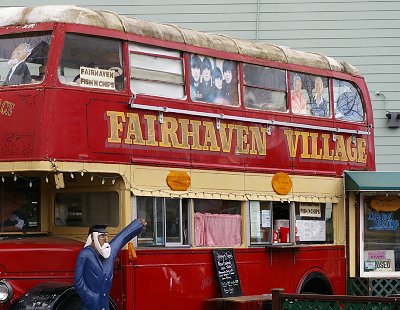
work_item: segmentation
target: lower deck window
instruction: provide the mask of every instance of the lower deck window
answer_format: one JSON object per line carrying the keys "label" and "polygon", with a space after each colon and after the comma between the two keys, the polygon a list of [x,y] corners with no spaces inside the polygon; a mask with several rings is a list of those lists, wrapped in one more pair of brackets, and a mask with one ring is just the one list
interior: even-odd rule
{"label": "lower deck window", "polygon": [[138,197],[136,198],[138,218],[143,219],[147,222],[147,224],[138,237],[138,245],[143,247],[166,246],[175,246],[188,245],[188,241],[189,223],[188,219],[189,209],[189,200],[185,199],[149,197]]}
{"label": "lower deck window", "polygon": [[101,223],[113,227],[119,226],[119,196],[117,192],[83,192],[75,193],[58,193],[55,197],[55,208],[54,212],[55,216],[55,224],[58,226],[62,226],[85,227]]}
{"label": "lower deck window", "polygon": [[40,228],[40,179],[32,179],[16,177],[3,177],[3,181],[0,184],[0,231],[4,232],[11,231],[18,231],[35,230]]}
{"label": "lower deck window", "polygon": [[249,205],[250,221],[250,243],[253,245],[275,243],[286,243],[290,242],[290,232],[291,204],[287,202],[256,201],[250,201]]}
{"label": "lower deck window", "polygon": [[242,244],[241,233],[241,225],[242,221],[241,210],[241,203],[237,201],[213,200],[199,199],[194,199],[194,233],[195,245],[200,247],[205,246],[209,247],[220,246],[239,246]]}
{"label": "lower deck window", "polygon": [[296,227],[295,231],[296,237],[296,243],[300,244],[305,243],[333,243],[333,234],[332,203],[328,203],[324,204],[320,203],[299,203],[296,207],[295,211],[296,213]]}
{"label": "lower deck window", "polygon": [[317,243],[333,243],[332,203],[298,203],[263,201],[250,201],[249,206],[250,228],[250,244],[253,245],[277,243],[294,243],[298,244]]}

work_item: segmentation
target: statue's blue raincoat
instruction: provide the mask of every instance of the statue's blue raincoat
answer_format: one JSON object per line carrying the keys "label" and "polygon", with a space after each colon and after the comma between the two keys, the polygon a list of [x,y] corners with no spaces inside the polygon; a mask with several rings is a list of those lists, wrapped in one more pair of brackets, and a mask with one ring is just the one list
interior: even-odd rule
{"label": "statue's blue raincoat", "polygon": [[143,227],[141,222],[136,219],[126,227],[110,241],[111,253],[107,260],[101,257],[92,246],[86,247],[79,253],[76,264],[74,278],[74,284],[77,292],[81,299],[82,303],[81,310],[109,310],[109,295],[112,283],[114,262],[121,249],[132,239],[140,233]]}

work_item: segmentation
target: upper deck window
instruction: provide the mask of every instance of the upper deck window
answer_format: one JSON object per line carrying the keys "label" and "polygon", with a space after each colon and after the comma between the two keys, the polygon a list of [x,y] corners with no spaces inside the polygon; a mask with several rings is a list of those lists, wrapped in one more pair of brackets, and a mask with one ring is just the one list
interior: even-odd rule
{"label": "upper deck window", "polygon": [[66,34],[63,50],[58,70],[58,78],[63,84],[108,90],[122,90],[124,87],[124,78],[122,60],[122,53],[121,42],[117,40],[74,34]]}
{"label": "upper deck window", "polygon": [[49,49],[50,45],[51,35],[44,33],[29,33],[31,34],[23,33],[22,34],[10,36],[2,36],[0,39],[0,85],[7,86],[13,86],[27,84],[39,83],[43,80],[47,63]]}
{"label": "upper deck window", "polygon": [[329,95],[328,78],[295,72],[291,72],[290,76],[291,84],[291,109],[294,114],[302,115],[306,115],[318,117],[330,117],[331,113]]}
{"label": "upper deck window", "polygon": [[234,106],[238,106],[238,87],[237,66],[236,62],[204,56],[196,54],[190,54],[190,95],[192,100],[196,101]]}
{"label": "upper deck window", "polygon": [[185,98],[185,88],[183,70],[183,59],[180,51],[166,49],[159,47],[143,45],[141,44],[132,43],[129,45],[130,57],[130,75],[131,83],[130,87],[133,93],[180,99]]}
{"label": "upper deck window", "polygon": [[244,99],[246,107],[259,110],[274,111],[287,112],[286,94],[287,92],[286,85],[286,72],[283,70],[248,64],[244,64],[243,68],[244,72]]}
{"label": "upper deck window", "polygon": [[362,102],[361,97],[356,87],[351,83],[346,81],[333,79],[334,95],[335,118],[341,120],[360,122],[364,121],[364,111]]}

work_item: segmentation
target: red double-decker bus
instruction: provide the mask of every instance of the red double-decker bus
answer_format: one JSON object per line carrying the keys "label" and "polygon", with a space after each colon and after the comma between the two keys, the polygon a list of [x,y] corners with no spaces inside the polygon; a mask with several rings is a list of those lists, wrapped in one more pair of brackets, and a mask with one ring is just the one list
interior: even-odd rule
{"label": "red double-decker bus", "polygon": [[[0,183],[1,223],[0,248],[0,309],[23,303],[72,310],[79,302],[72,286],[75,262],[91,224],[107,224],[111,235],[116,234],[135,218],[146,219],[147,225],[131,246],[125,248],[116,260],[112,292],[112,307],[122,309],[155,309],[171,305],[178,309],[206,309],[212,299],[239,292],[233,285],[240,285],[239,295],[269,295],[271,288],[282,287],[289,292],[344,294],[346,290],[345,221],[343,170],[374,170],[373,118],[369,95],[363,76],[351,65],[320,54],[301,52],[271,44],[252,42],[124,17],[111,12],[96,11],[72,6],[45,6],[29,8],[6,8],[0,10]],[[237,279],[223,287],[214,261],[216,250],[224,250],[235,259]]]}

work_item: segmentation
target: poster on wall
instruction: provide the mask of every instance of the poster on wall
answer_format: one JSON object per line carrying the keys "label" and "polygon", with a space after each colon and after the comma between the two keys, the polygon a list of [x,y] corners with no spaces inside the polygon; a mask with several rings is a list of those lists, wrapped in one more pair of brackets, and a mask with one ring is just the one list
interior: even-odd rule
{"label": "poster on wall", "polygon": [[296,229],[297,231],[296,236],[298,239],[298,241],[320,241],[322,242],[326,240],[326,222],[324,221],[312,220],[296,220]]}
{"label": "poster on wall", "polygon": [[370,251],[364,251],[364,271],[369,272],[374,271],[378,272],[391,271],[395,271],[394,250],[372,250]]}

